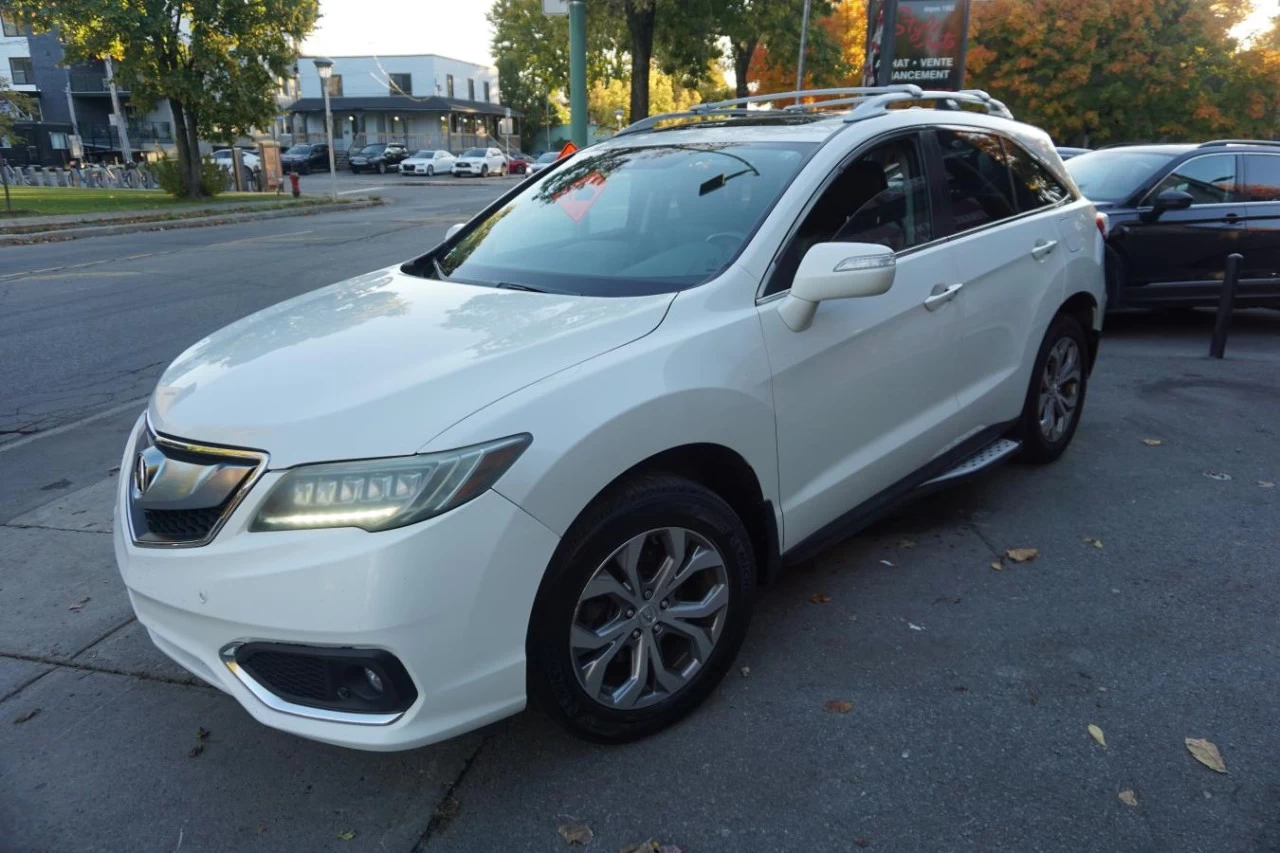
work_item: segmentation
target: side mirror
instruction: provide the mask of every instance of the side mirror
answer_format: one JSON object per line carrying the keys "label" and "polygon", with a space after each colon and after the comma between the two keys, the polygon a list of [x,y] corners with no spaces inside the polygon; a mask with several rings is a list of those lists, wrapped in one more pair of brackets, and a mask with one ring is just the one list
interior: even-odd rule
{"label": "side mirror", "polygon": [[795,275],[790,292],[780,305],[779,312],[787,326],[798,333],[811,325],[819,303],[826,300],[881,295],[889,290],[895,277],[896,261],[892,250],[880,244],[850,243],[820,243],[811,247],[804,256]]}
{"label": "side mirror", "polygon": [[1165,212],[1171,210],[1183,210],[1189,208],[1195,200],[1189,193],[1178,190],[1166,190],[1159,193],[1156,197],[1149,215],[1149,221],[1155,221]]}
{"label": "side mirror", "polygon": [[446,242],[451,239],[460,231],[465,227],[465,223],[458,223],[449,227],[444,238]]}

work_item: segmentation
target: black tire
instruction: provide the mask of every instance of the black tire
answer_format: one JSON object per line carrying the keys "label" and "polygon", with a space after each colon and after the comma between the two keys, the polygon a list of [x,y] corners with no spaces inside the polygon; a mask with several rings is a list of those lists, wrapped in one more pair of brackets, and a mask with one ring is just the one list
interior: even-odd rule
{"label": "black tire", "polygon": [[[715,493],[683,477],[658,473],[638,476],[613,487],[594,501],[573,524],[557,550],[536,597],[527,640],[529,693],[556,721],[578,737],[601,743],[622,743],[648,736],[680,720],[703,702],[727,672],[739,650],[749,624],[756,574],[755,560],[747,530],[733,509]],[[673,695],[641,708],[625,710],[610,707],[592,698],[578,681],[570,652],[570,636],[580,595],[598,567],[618,548],[635,536],[664,527],[683,527],[705,538],[721,553],[729,596],[723,628],[705,663]]]}
{"label": "black tire", "polygon": [[434,170],[432,165],[428,165],[426,172],[427,177],[434,177]]}
{"label": "black tire", "polygon": [[378,164],[377,170],[379,174],[386,174],[387,170],[387,166],[385,162]]}
{"label": "black tire", "polygon": [[[1078,320],[1069,314],[1060,313],[1052,321],[1043,340],[1035,361],[1022,413],[1015,431],[1015,437],[1023,443],[1018,460],[1036,465],[1054,461],[1060,457],[1070,443],[1079,423],[1086,400],[1089,366],[1089,352],[1086,334]],[[1042,378],[1054,347],[1065,338],[1073,339],[1081,362],[1078,383],[1077,403],[1071,413],[1068,426],[1056,440],[1050,440],[1040,428],[1039,407]]]}
{"label": "black tire", "polygon": [[488,177],[489,171],[487,164],[483,164],[480,176],[482,178]]}

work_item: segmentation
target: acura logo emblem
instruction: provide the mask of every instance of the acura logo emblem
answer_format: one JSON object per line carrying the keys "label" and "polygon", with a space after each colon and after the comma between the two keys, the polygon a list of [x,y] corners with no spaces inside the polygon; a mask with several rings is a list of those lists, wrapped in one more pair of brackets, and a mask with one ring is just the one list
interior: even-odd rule
{"label": "acura logo emblem", "polygon": [[155,481],[163,463],[163,455],[153,447],[149,447],[138,453],[133,468],[133,484],[136,495],[141,496],[148,490]]}

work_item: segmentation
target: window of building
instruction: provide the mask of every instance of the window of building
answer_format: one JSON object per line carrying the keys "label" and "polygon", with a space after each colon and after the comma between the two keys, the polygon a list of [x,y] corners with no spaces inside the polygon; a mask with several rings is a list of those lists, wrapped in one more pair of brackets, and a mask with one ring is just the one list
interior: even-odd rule
{"label": "window of building", "polygon": [[21,35],[19,27],[13,13],[4,10],[0,10],[0,26],[2,26],[3,36],[9,37],[13,37]]}
{"label": "window of building", "polygon": [[486,81],[483,85],[484,99],[485,102],[491,102],[491,94],[490,83]]}
{"label": "window of building", "polygon": [[68,134],[60,132],[51,132],[49,135],[50,143],[50,147],[55,150],[67,150],[69,146]]}
{"label": "window of building", "polygon": [[31,59],[28,57],[12,57],[9,59],[10,69],[10,81],[13,85],[34,84],[35,82]]}
{"label": "window of building", "polygon": [[389,89],[391,95],[403,94],[404,95],[412,95],[412,89],[411,74],[407,73],[396,73],[388,75],[389,79]]}
{"label": "window of building", "polygon": [[475,81],[472,79],[468,79],[468,99],[475,102]]}
{"label": "window of building", "polygon": [[1237,201],[1236,184],[1236,158],[1234,154],[1216,154],[1192,158],[1176,167],[1148,196],[1144,204],[1151,205],[1160,193],[1167,190],[1176,190],[1189,193],[1193,198],[1193,205],[1228,203]]}
{"label": "window of building", "polygon": [[984,226],[1015,215],[1016,209],[1013,194],[1013,179],[999,138],[985,133],[953,130],[939,130],[937,136],[942,152],[942,158],[953,220],[953,232],[958,233]]}
{"label": "window of building", "polygon": [[446,95],[450,98],[454,98],[455,94],[454,79],[453,75],[446,75]]}
{"label": "window of building", "polygon": [[329,79],[328,84],[328,92],[331,97],[341,97],[343,93],[342,75],[333,74]]}

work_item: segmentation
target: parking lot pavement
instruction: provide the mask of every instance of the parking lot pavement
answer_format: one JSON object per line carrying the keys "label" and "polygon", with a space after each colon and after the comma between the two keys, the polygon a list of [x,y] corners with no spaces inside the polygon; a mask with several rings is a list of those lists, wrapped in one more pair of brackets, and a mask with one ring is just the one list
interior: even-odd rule
{"label": "parking lot pavement", "polygon": [[[407,753],[382,755],[339,750],[266,730],[224,695],[196,683],[156,652],[128,613],[102,525],[109,485],[92,486],[0,526],[0,768],[0,837],[15,850],[230,850],[554,851],[570,849],[556,828],[585,823],[595,835],[586,851],[611,851],[649,838],[692,851],[935,850],[1280,850],[1280,640],[1276,575],[1280,471],[1280,313],[1238,314],[1225,362],[1205,359],[1211,316],[1117,318],[1104,344],[1075,444],[1050,467],[1011,466],[916,504],[783,578],[762,593],[742,658],[704,708],[664,734],[624,747],[605,748],[570,739],[534,709],[467,737]],[[1194,761],[1183,742],[1188,736],[1216,743],[1230,772],[1221,775]],[[1002,555],[1010,548],[1037,548],[1037,558],[1019,564]],[[853,703],[846,714],[824,710],[832,699]],[[1103,731],[1105,748],[1086,730],[1091,723]]]}

